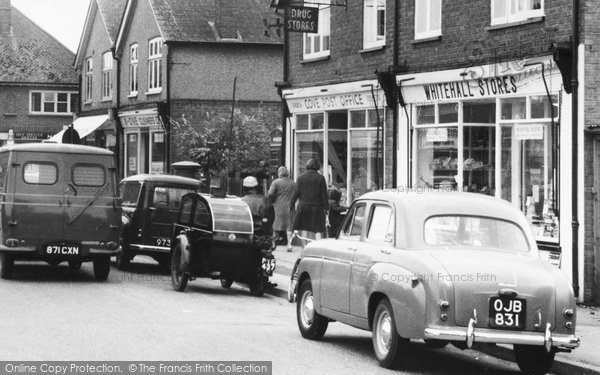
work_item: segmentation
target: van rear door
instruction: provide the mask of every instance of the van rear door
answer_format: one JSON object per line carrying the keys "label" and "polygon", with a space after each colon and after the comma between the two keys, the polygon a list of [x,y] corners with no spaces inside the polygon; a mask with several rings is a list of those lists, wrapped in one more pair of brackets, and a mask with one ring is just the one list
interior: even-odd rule
{"label": "van rear door", "polygon": [[86,242],[90,245],[97,245],[101,242],[118,241],[120,219],[120,211],[118,207],[116,191],[116,174],[113,157],[106,155],[83,155],[78,155],[75,160],[69,159],[65,161],[65,195],[64,238],[68,241],[81,241]]}

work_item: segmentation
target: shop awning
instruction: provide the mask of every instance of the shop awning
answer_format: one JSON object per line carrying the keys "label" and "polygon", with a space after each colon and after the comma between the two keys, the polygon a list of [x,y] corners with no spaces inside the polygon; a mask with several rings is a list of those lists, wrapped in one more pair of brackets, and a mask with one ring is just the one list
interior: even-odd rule
{"label": "shop awning", "polygon": [[[105,123],[109,121],[109,117],[108,114],[104,114],[104,115],[80,117],[73,121],[73,125],[74,129],[78,132],[80,138],[82,139],[88,135],[93,132]],[[62,138],[65,128],[58,133],[43,142],[62,143]]]}

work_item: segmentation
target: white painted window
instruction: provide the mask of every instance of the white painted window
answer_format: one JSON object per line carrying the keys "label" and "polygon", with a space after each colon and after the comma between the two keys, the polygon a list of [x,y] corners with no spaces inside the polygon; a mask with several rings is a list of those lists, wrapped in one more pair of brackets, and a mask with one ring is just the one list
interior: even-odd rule
{"label": "white painted window", "polygon": [[73,92],[42,91],[41,91],[30,91],[30,113],[35,114],[56,114],[67,115],[73,113],[78,99],[77,93]]}
{"label": "white painted window", "polygon": [[91,57],[85,60],[85,75],[84,100],[89,103],[92,99],[93,77],[93,61]]}
{"label": "white painted window", "polygon": [[162,85],[161,87],[162,69],[161,65],[162,55],[162,49],[163,43],[161,38],[157,38],[150,40],[149,44],[148,67],[148,91],[151,93],[156,93],[161,91]]}
{"label": "white painted window", "polygon": [[303,59],[309,59],[316,58],[330,55],[330,0],[315,0],[305,6],[319,7],[318,33],[304,33]]}
{"label": "white painted window", "polygon": [[102,55],[102,99],[110,99],[112,96],[112,76],[113,60],[111,52],[107,52]]}
{"label": "white painted window", "polygon": [[442,14],[442,0],[415,0],[415,39],[422,39],[436,37],[442,35],[441,26]]}
{"label": "white painted window", "polygon": [[138,61],[139,63],[138,56],[138,43],[130,45],[130,57],[129,80],[129,84],[130,96],[137,96],[138,92]]}
{"label": "white painted window", "polygon": [[523,21],[532,18],[544,16],[544,0],[491,0],[491,25],[497,25]]}
{"label": "white painted window", "polygon": [[371,48],[385,45],[386,14],[386,4],[385,0],[364,0],[364,11],[363,34],[363,48]]}

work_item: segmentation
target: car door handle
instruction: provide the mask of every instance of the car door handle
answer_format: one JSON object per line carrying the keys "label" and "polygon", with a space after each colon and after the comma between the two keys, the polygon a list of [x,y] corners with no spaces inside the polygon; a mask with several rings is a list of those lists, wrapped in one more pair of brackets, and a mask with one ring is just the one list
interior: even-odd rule
{"label": "car door handle", "polygon": [[391,254],[391,251],[386,249],[381,249],[381,251],[380,249],[381,253],[385,254],[389,254],[387,255]]}

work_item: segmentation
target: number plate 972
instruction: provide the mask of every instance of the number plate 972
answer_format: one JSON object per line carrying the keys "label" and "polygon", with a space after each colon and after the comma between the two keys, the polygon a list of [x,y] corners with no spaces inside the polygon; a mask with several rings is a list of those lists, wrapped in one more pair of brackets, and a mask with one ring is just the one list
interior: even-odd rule
{"label": "number plate 972", "polygon": [[525,325],[526,309],[526,299],[513,298],[491,297],[489,304],[489,325],[494,328],[517,329],[523,329]]}

